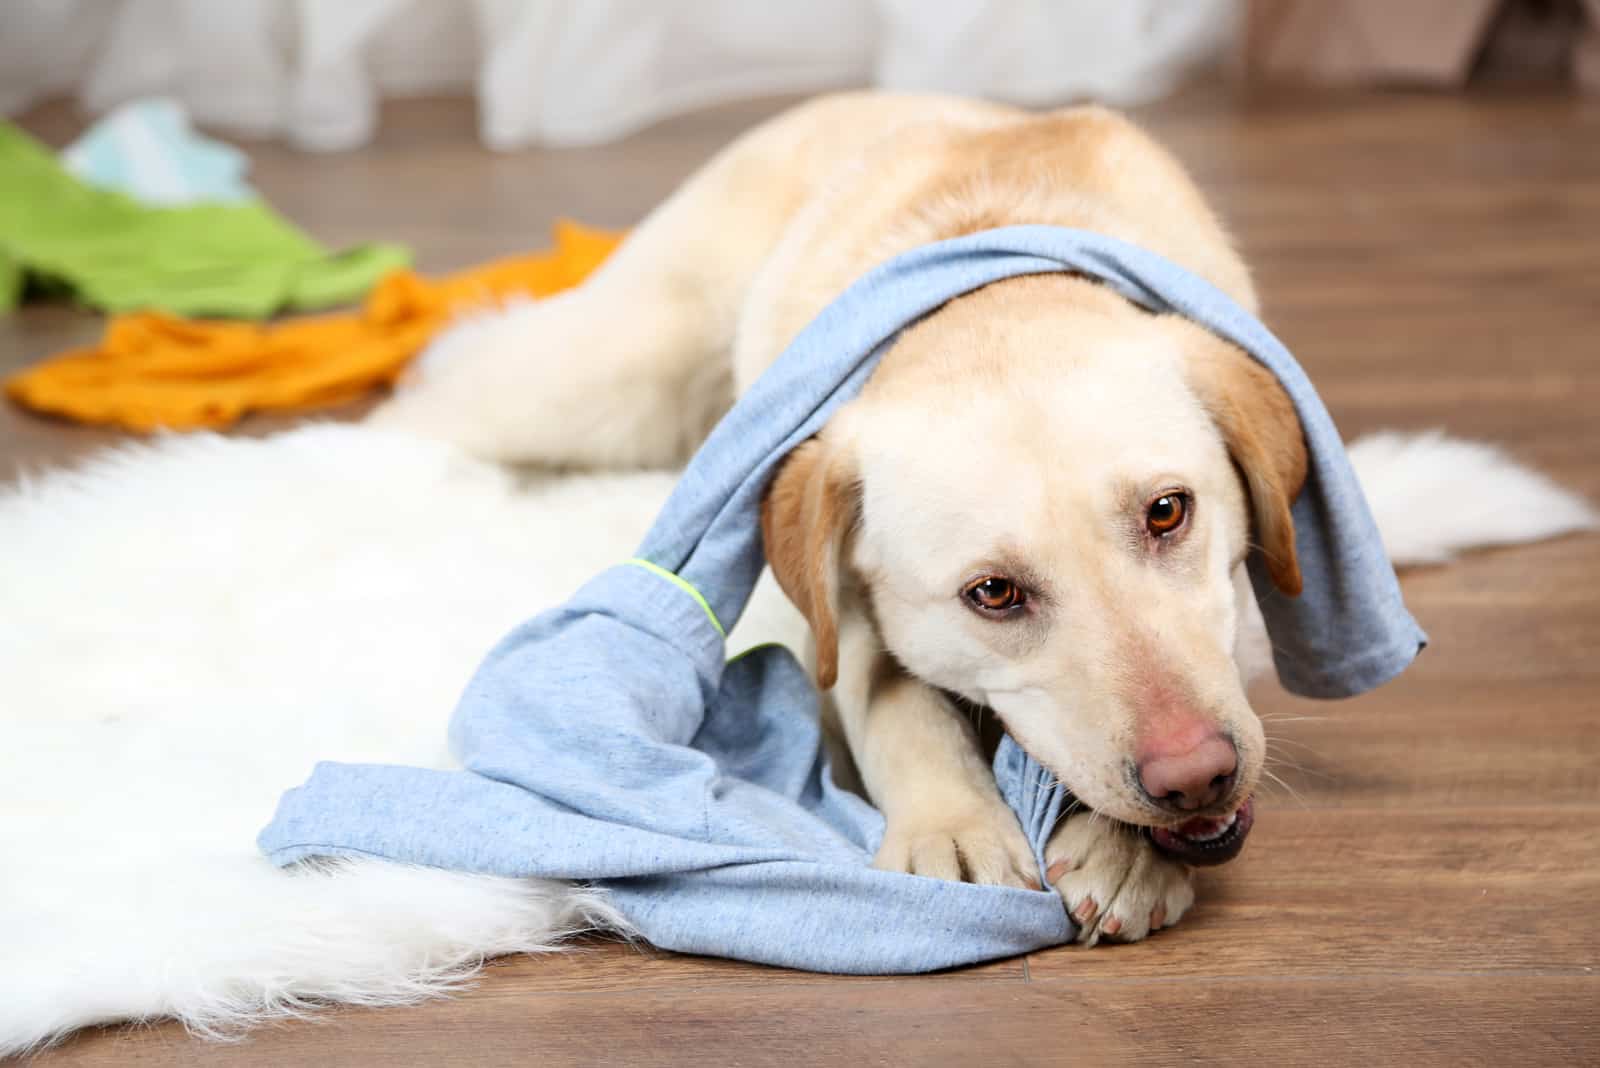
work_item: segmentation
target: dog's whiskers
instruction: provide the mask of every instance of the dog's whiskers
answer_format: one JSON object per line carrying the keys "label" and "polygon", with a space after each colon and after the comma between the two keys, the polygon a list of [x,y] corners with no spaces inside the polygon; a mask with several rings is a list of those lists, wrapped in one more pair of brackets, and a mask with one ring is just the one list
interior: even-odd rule
{"label": "dog's whiskers", "polygon": [[1331,774],[1316,769],[1307,767],[1285,757],[1281,754],[1275,754],[1268,751],[1268,764],[1280,768],[1286,768],[1298,773],[1325,781],[1331,781],[1335,778]]}
{"label": "dog's whiskers", "polygon": [[1285,745],[1308,751],[1314,755],[1321,755],[1315,747],[1309,743],[1298,739],[1280,735],[1264,734],[1264,739],[1268,745]]}
{"label": "dog's whiskers", "polygon": [[1073,797],[1070,803],[1066,806],[1062,810],[1051,823],[1050,831],[1053,832],[1063,821],[1076,812],[1086,808],[1076,797]]}
{"label": "dog's whiskers", "polygon": [[1268,778],[1285,792],[1302,808],[1308,809],[1310,807],[1302,796],[1291,786],[1268,768],[1263,767],[1262,774]]}

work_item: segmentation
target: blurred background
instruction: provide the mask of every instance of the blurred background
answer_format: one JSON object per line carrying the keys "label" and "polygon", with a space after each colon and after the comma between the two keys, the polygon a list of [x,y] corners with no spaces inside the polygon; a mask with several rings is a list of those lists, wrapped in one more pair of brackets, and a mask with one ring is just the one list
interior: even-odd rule
{"label": "blurred background", "polygon": [[144,95],[174,96],[199,122],[251,137],[281,137],[301,148],[340,151],[372,139],[385,98],[459,93],[475,100],[477,135],[491,149],[609,141],[668,115],[728,99],[861,85],[950,91],[1036,105],[1091,98],[1123,105],[1154,99],[1198,73],[1226,68],[1237,81],[1404,85],[1457,89],[1477,76],[1567,79],[1600,92],[1600,0],[813,0],[800,4],[699,0],[9,0],[0,16],[0,111],[14,114],[41,100],[65,93],[91,114]]}

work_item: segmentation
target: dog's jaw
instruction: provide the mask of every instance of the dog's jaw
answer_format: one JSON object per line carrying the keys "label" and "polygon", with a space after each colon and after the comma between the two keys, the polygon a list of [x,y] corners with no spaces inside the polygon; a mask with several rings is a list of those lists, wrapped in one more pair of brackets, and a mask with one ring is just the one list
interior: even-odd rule
{"label": "dog's jaw", "polygon": [[1222,818],[1200,817],[1189,820],[1174,828],[1156,827],[1146,829],[1145,834],[1159,851],[1173,859],[1195,866],[1215,866],[1233,859],[1241,852],[1254,823],[1253,797],[1246,797],[1236,810]]}

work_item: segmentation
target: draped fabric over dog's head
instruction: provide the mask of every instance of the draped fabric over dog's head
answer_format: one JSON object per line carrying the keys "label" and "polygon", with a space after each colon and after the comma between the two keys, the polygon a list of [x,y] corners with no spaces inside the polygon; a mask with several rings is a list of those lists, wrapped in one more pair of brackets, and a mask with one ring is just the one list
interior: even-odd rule
{"label": "draped fabric over dog's head", "polygon": [[1149,251],[1105,235],[1057,227],[1025,226],[993,230],[917,248],[871,271],[820,315],[716,428],[689,468],[638,554],[683,577],[704,595],[717,617],[730,627],[742,611],[764,563],[757,514],[761,495],[782,459],[854,396],[899,331],[955,297],[1010,276],[1069,271],[1101,281],[1145,309],[1182,315],[1245,350],[1273,373],[1291,398],[1305,432],[1310,466],[1307,482],[1293,509],[1304,591],[1297,599],[1274,593],[1258,558],[1252,561],[1252,576],[1285,687],[1306,697],[1333,698],[1355,695],[1385,682],[1413,660],[1424,638],[1401,602],[1398,585],[1331,418],[1302,370],[1287,350],[1258,320],[1212,284]]}
{"label": "draped fabric over dog's head", "polygon": [[[1277,594],[1258,562],[1250,568],[1282,682],[1295,693],[1326,698],[1355,695],[1388,680],[1410,663],[1426,640],[1408,612],[1332,420],[1293,357],[1261,323],[1212,285],[1153,253],[1102,234],[1026,225],[993,230],[918,248],[872,270],[822,312],[724,418],[691,462],[633,562],[601,574],[566,604],[526,623],[493,650],[466,691],[450,728],[462,773],[323,763],[306,785],[288,793],[259,844],[279,864],[319,855],[367,855],[488,873],[597,881],[644,936],[663,947],[832,971],[922,971],[1019,952],[1071,938],[1073,928],[1056,894],[944,882],[870,869],[883,822],[871,807],[834,787],[822,755],[814,690],[790,653],[770,647],[726,663],[723,635],[743,611],[764,563],[759,522],[760,500],[783,458],[858,393],[887,346],[901,330],[951,299],[1004,278],[1064,270],[1097,279],[1146,309],[1183,315],[1245,350],[1275,375],[1296,407],[1308,446],[1309,476],[1293,510],[1304,591],[1297,599]],[[1001,789],[1040,854],[1065,800],[1049,774],[1008,739],[994,763]]]}

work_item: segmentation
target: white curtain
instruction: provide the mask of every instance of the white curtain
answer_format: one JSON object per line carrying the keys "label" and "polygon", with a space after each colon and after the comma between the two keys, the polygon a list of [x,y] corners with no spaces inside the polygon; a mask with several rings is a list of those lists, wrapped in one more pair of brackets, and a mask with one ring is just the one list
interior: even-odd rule
{"label": "white curtain", "polygon": [[0,4],[0,113],[14,113],[38,98],[69,91],[94,113],[137,96],[164,95],[181,99],[198,121],[255,136],[281,135],[308,149],[352,148],[372,137],[382,96],[454,91],[476,93],[482,140],[498,150],[533,144],[571,145],[612,139],[674,112],[732,97],[855,85],[944,90],[1032,104],[1090,98],[1124,104],[1160,94],[1192,67],[1213,60],[1233,31],[1235,0],[476,0],[3,0]]}

